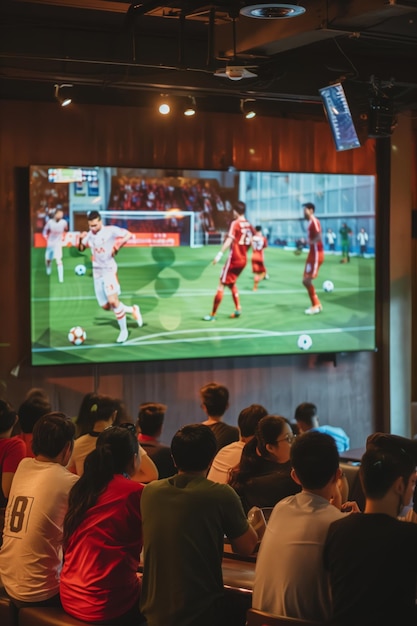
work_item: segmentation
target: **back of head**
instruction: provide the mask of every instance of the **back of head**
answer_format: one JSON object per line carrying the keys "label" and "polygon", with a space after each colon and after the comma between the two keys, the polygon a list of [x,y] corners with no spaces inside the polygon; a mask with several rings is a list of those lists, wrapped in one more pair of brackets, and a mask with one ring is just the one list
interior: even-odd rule
{"label": "back of head", "polygon": [[80,405],[76,421],[77,431],[77,437],[87,433],[91,430],[93,426],[94,420],[91,413],[91,409],[92,405],[96,403],[97,396],[99,395],[95,392],[89,392],[84,395]]}
{"label": "back of head", "polygon": [[320,489],[326,486],[335,475],[339,466],[339,455],[334,438],[329,435],[319,432],[309,431],[296,438],[291,448],[290,457],[292,466],[296,473],[303,487],[311,490]]}
{"label": "back of head", "polygon": [[117,403],[115,399],[109,396],[105,395],[99,395],[95,397],[95,402],[91,405],[90,410],[91,415],[94,423],[100,421],[109,421],[109,420],[117,410]]}
{"label": "back of head", "polygon": [[0,434],[6,433],[8,431],[13,427],[15,423],[17,418],[17,414],[16,412],[9,403],[3,400],[0,400]]}
{"label": "back of head", "polygon": [[139,406],[138,419],[138,424],[142,434],[152,437],[158,435],[161,431],[167,407],[163,404],[157,403],[144,403]]}
{"label": "back of head", "polygon": [[61,412],[51,412],[41,417],[36,423],[33,430],[32,449],[35,456],[41,455],[51,459],[56,458],[63,450],[66,444],[73,441],[75,434],[75,427],[70,418]]}
{"label": "back of head", "polygon": [[[96,448],[95,453],[103,459],[107,459],[107,466],[111,471],[111,475],[118,473],[123,473],[134,455],[138,453],[138,444],[137,439],[133,431],[128,428],[118,426],[104,430],[97,439]],[[86,461],[87,467],[84,468],[84,472],[89,470],[88,455]]]}
{"label": "back of head", "polygon": [[415,464],[417,465],[417,439],[410,439],[401,436],[388,433],[376,432],[368,437],[366,443],[366,450],[373,448],[378,448],[382,450],[395,450],[402,449],[414,458]]}
{"label": "back of head", "polygon": [[317,407],[312,403],[305,402],[297,406],[294,417],[297,422],[302,422],[311,428],[314,426],[314,420],[317,416]]}
{"label": "back of head", "polygon": [[125,402],[121,399],[116,398],[112,401],[114,402],[115,409],[117,413],[113,423],[114,426],[120,426],[118,425],[129,423],[134,424],[134,421]]}
{"label": "back of head", "polygon": [[267,410],[261,405],[256,404],[252,404],[241,411],[238,417],[238,425],[240,432],[241,436],[247,438],[255,435],[256,429],[260,420],[264,417],[268,415]]}
{"label": "back of head", "polygon": [[208,468],[212,461],[217,451],[217,442],[214,434],[208,426],[201,424],[194,424],[185,426],[176,432],[172,440],[171,445],[171,450],[175,465],[179,471],[190,472],[199,472]]}
{"label": "back of head", "polygon": [[240,215],[244,215],[246,210],[246,206],[244,202],[240,201],[238,201],[234,203],[233,207],[234,211]]}
{"label": "back of head", "polygon": [[400,477],[402,477],[406,486],[411,476],[415,471],[415,459],[402,448],[396,445],[392,445],[383,449],[375,447],[369,448],[362,457],[360,469],[360,477],[362,485],[366,498],[373,500],[380,500],[385,496],[395,481]]}
{"label": "back of head", "polygon": [[225,386],[213,382],[207,384],[200,389],[200,394],[202,402],[206,408],[208,415],[215,417],[221,417],[225,412],[228,406],[229,400],[229,391]]}
{"label": "back of head", "polygon": [[38,393],[29,393],[18,409],[19,423],[23,433],[32,433],[36,422],[43,416],[51,412],[52,408],[48,397],[46,394]]}

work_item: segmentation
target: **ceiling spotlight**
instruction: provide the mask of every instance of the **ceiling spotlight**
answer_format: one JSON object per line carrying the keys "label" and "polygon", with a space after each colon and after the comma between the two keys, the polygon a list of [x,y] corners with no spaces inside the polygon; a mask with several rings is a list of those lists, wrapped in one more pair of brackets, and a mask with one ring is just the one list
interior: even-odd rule
{"label": "ceiling spotlight", "polygon": [[254,107],[254,103],[257,102],[253,99],[241,99],[240,104],[240,109],[241,111],[244,115],[246,119],[253,119],[256,115],[256,111]]}
{"label": "ceiling spotlight", "polygon": [[193,96],[189,96],[189,102],[185,109],[184,110],[184,115],[188,117],[194,116],[196,112],[196,101],[194,97]]}
{"label": "ceiling spotlight", "polygon": [[160,114],[163,115],[167,115],[170,113],[171,109],[166,96],[161,96],[162,100],[159,105],[159,107],[158,109]]}
{"label": "ceiling spotlight", "polygon": [[59,103],[63,107],[67,106],[72,103],[71,91],[74,85],[71,84],[55,84],[55,98]]}
{"label": "ceiling spotlight", "polygon": [[243,7],[239,10],[241,14],[248,17],[260,19],[285,19],[299,16],[305,13],[306,9],[298,4],[285,4],[277,2],[271,2],[267,3],[253,3]]}

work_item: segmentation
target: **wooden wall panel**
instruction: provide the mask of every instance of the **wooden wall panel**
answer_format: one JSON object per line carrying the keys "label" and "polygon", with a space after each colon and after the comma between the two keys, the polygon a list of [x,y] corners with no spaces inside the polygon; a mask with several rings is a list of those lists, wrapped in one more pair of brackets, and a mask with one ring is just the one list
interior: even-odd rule
{"label": "wooden wall panel", "polygon": [[[369,174],[375,173],[374,142],[369,140],[362,149],[336,154],[327,123],[259,118],[248,122],[239,115],[215,114],[198,115],[192,120],[163,120],[151,110],[114,107],[74,106],[67,110],[51,104],[0,101],[0,231],[3,235],[0,250],[0,377],[1,393],[17,405],[30,386],[44,386],[57,407],[74,416],[84,393],[93,389],[123,397],[134,414],[141,401],[160,400],[170,405],[164,438],[167,442],[178,426],[202,418],[197,389],[210,380],[221,381],[231,389],[231,405],[226,418],[234,424],[241,408],[253,402],[261,402],[271,411],[292,417],[296,404],[307,399],[319,405],[322,421],[341,425],[350,433],[353,446],[360,446],[374,425],[375,357],[374,353],[357,353],[339,357],[336,367],[309,355],[153,363],[44,368],[30,368],[29,363],[29,259],[27,244],[29,240],[26,172],[29,164],[48,163],[218,169],[232,165],[239,169],[342,172]],[[10,376],[10,370],[20,363],[19,377]]]}

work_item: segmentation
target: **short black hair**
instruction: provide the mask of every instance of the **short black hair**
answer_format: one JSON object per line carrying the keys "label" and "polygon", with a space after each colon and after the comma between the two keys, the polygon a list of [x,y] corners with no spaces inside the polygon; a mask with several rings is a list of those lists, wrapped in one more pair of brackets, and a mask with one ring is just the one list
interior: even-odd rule
{"label": "short black hair", "polygon": [[315,211],[315,205],[313,203],[309,202],[305,203],[303,203],[302,207],[312,210],[314,213]]}
{"label": "short black hair", "polygon": [[240,413],[238,417],[238,426],[242,437],[247,437],[254,436],[256,431],[257,426],[260,420],[267,415],[268,415],[268,411],[261,405],[257,404],[251,404],[251,405],[243,409]]}
{"label": "short black hair", "polygon": [[234,203],[233,208],[239,215],[241,215],[245,214],[246,209],[246,205],[245,203],[241,201],[238,201]]}
{"label": "short black hair", "polygon": [[313,420],[317,415],[317,409],[316,405],[312,403],[304,402],[297,406],[294,417],[296,421],[301,421],[307,424],[311,427],[313,426]]}
{"label": "short black hair", "polygon": [[223,416],[228,406],[229,398],[229,391],[225,386],[214,382],[205,385],[200,389],[200,393],[202,401],[207,410],[207,411],[210,416],[219,417]]}
{"label": "short black hair", "polygon": [[183,471],[197,472],[204,470],[209,467],[217,451],[217,442],[214,434],[211,428],[203,424],[191,424],[184,427],[177,431],[172,440],[171,445],[171,451],[174,462],[178,470]]}
{"label": "short black hair", "polygon": [[0,433],[4,433],[11,429],[14,425],[16,421],[17,416],[16,412],[11,405],[11,404],[4,400],[0,400]]}
{"label": "short black hair", "polygon": [[256,225],[255,228],[256,231],[258,232],[262,232],[262,226],[260,225]]}
{"label": "short black hair", "polygon": [[51,412],[52,411],[52,407],[48,397],[44,394],[40,393],[34,391],[28,395],[18,408],[19,423],[23,433],[32,433],[36,422],[43,416]]}
{"label": "short black hair", "polygon": [[75,426],[69,417],[61,412],[51,412],[41,417],[36,423],[33,430],[32,449],[35,456],[42,455],[48,458],[53,459],[58,456],[68,442],[73,442],[75,434]]}
{"label": "short black hair", "polygon": [[340,458],[334,438],[327,434],[314,431],[309,431],[296,438],[291,448],[290,455],[291,464],[297,475],[303,487],[307,489],[320,489],[326,486],[335,475],[339,466]]}
{"label": "short black hair", "polygon": [[97,219],[102,220],[101,215],[98,210],[93,210],[87,213],[87,220],[90,221]]}
{"label": "short black hair", "polygon": [[159,433],[162,427],[167,406],[163,404],[148,402],[149,403],[144,403],[139,406],[138,419],[138,425],[142,434],[153,436]]}
{"label": "short black hair", "polygon": [[359,473],[362,487],[366,497],[372,500],[379,500],[383,498],[397,479],[402,477],[406,486],[411,476],[415,471],[416,466],[415,459],[402,448],[398,446],[394,446],[389,449],[384,449],[372,447],[367,450],[362,457]]}

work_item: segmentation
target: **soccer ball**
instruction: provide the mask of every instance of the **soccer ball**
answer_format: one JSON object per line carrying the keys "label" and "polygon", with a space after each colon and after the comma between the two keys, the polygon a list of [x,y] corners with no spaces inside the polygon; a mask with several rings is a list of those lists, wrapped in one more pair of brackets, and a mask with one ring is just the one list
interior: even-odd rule
{"label": "soccer ball", "polygon": [[86,273],[86,266],[82,264],[78,264],[74,269],[76,275],[81,276],[85,275]]}
{"label": "soccer ball", "polygon": [[304,350],[309,350],[311,347],[313,342],[310,336],[306,334],[303,334],[299,336],[297,343],[299,349]]}
{"label": "soccer ball", "polygon": [[76,326],[71,328],[68,334],[68,339],[71,344],[78,346],[82,344],[83,344],[87,337],[85,330],[80,326]]}
{"label": "soccer ball", "polygon": [[330,280],[325,280],[323,283],[323,290],[326,292],[332,292],[334,289],[334,285],[332,281]]}

